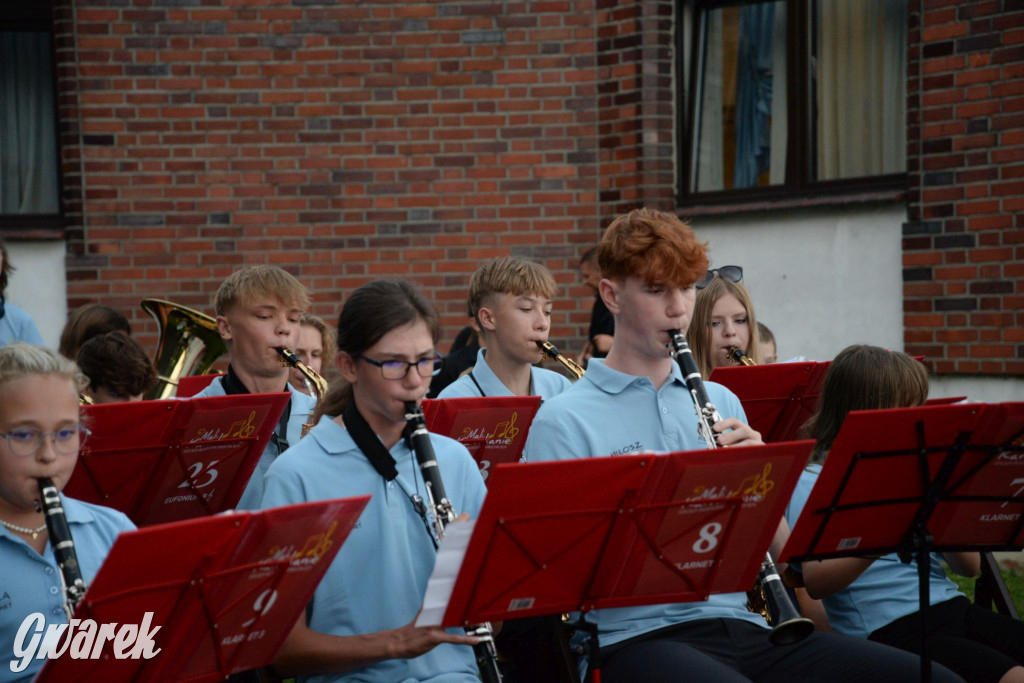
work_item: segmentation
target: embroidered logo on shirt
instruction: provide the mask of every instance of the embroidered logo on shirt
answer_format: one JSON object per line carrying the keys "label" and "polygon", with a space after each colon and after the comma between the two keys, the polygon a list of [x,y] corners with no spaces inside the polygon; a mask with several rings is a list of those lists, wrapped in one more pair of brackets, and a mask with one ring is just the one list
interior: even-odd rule
{"label": "embroidered logo on shirt", "polygon": [[619,455],[637,452],[643,450],[643,445],[641,441],[636,441],[619,449],[612,451],[610,455]]}

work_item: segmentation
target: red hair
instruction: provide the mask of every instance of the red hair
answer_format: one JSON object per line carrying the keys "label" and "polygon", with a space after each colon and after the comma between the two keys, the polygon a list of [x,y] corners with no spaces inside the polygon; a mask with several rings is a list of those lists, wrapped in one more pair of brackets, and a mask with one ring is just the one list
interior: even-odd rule
{"label": "red hair", "polygon": [[598,246],[598,262],[602,277],[621,280],[631,277],[639,278],[647,284],[657,284],[683,287],[692,285],[707,272],[709,263],[706,244],[699,242],[690,226],[674,215],[648,208],[641,208],[616,218],[607,229]]}

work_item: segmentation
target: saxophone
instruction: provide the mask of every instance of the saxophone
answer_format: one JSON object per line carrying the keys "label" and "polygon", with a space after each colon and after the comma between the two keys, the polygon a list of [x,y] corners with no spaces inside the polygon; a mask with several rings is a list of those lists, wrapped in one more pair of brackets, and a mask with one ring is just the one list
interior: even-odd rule
{"label": "saxophone", "polygon": [[326,381],[321,375],[301,361],[293,351],[284,347],[279,347],[277,350],[282,359],[282,366],[296,368],[303,376],[303,381],[310,394],[315,400],[314,409],[308,414],[306,422],[302,424],[301,437],[305,436],[315,424],[314,419],[316,408],[326,395],[328,387]]}
{"label": "saxophone", "polygon": [[578,380],[584,376],[585,370],[577,363],[573,360],[565,356],[551,343],[547,341],[539,342],[536,343],[540,349],[552,359],[559,363],[569,372],[573,375],[574,379]]}
{"label": "saxophone", "polygon": [[85,595],[86,585],[82,575],[69,526],[64,511],[58,490],[50,478],[39,478],[38,482],[41,504],[45,514],[45,520],[54,554],[59,567],[64,603],[64,610],[70,623],[74,611]]}
{"label": "saxophone", "polygon": [[736,346],[730,346],[728,349],[728,354],[731,359],[745,366],[752,366],[757,364],[748,356],[744,350]]}
{"label": "saxophone", "polygon": [[[759,575],[759,581],[763,597],[764,608],[758,609],[773,627],[769,638],[774,645],[787,645],[801,641],[814,630],[814,622],[801,616],[790,600],[770,553],[766,552]],[[677,330],[671,330],[670,335],[673,356],[679,364],[687,387],[694,402],[700,432],[708,448],[713,450],[719,446],[712,425],[722,419],[708,396],[695,360],[683,334]],[[758,593],[756,588],[750,592]],[[752,599],[748,592],[748,600]]]}

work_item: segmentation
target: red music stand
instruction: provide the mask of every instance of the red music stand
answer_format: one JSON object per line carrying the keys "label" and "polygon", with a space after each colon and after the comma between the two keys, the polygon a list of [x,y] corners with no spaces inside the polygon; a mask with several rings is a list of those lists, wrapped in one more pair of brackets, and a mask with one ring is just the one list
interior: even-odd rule
{"label": "red music stand", "polygon": [[138,526],[181,520],[223,511],[236,506],[291,395],[283,393],[208,397],[185,400],[172,399],[84,406],[85,420],[92,432],[64,492],[72,497],[118,509],[128,515]]}
{"label": "red music stand", "polygon": [[[795,561],[898,552],[904,563],[917,557],[922,623],[928,603],[929,557],[933,551],[1020,549],[1024,543],[1024,403],[984,404],[972,403],[849,413],[782,555],[783,560]],[[930,679],[930,661],[922,646],[922,680]]]}
{"label": "red music stand", "polygon": [[117,659],[109,641],[104,647],[101,659],[73,659],[66,654],[46,664],[36,683],[130,681],[219,681],[234,673],[269,665],[369,500],[369,495],[344,499],[306,503],[261,511],[235,513],[154,526],[119,536],[75,613],[75,619],[92,619],[98,624],[139,624],[152,612],[151,625],[160,629],[152,638],[160,652],[150,659]]}
{"label": "red music stand", "polygon": [[709,380],[725,385],[739,398],[746,414],[748,424],[760,433],[764,441],[769,443],[797,439],[800,428],[813,413],[825,374],[831,362],[802,361],[752,366],[731,366],[714,368]]}
{"label": "red music stand", "polygon": [[925,405],[945,405],[963,402],[968,398],[965,396],[954,396],[952,397],[944,397],[930,398],[925,401]]}
{"label": "red music stand", "polygon": [[541,403],[541,397],[537,396],[511,397],[466,397],[446,399],[425,399],[422,404],[427,430],[458,440],[465,445],[479,465],[482,475],[486,482],[491,468],[498,464],[519,462],[526,440],[529,428]]}
{"label": "red music stand", "polygon": [[183,376],[178,378],[176,391],[174,396],[179,399],[192,397],[210,385],[215,378],[223,376],[226,373],[214,373],[210,374]]}
{"label": "red music stand", "polygon": [[[763,446],[521,464],[497,466],[451,592],[437,604],[425,604],[419,623],[452,626],[564,612],[706,599],[709,594],[746,590],[752,585],[813,443],[808,441]],[[596,632],[582,615],[579,626],[592,631],[591,657],[597,658]]]}

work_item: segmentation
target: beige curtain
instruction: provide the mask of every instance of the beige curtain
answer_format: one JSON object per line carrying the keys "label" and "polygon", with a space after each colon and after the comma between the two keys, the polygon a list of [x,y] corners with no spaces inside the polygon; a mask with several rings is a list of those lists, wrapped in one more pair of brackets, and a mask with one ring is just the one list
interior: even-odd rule
{"label": "beige curtain", "polygon": [[818,50],[815,72],[817,91],[817,180],[851,178],[905,171],[905,89],[906,0],[817,0],[818,20],[817,30]]}

